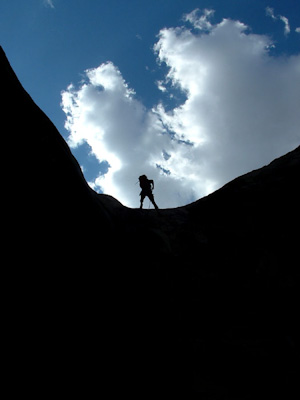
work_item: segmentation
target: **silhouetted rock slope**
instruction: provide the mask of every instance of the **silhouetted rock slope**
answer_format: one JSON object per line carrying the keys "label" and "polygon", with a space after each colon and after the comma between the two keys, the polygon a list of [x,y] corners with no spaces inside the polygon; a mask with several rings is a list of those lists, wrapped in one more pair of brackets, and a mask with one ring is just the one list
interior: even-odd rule
{"label": "silhouetted rock slope", "polygon": [[14,158],[7,200],[10,218],[6,227],[10,252],[7,285],[12,310],[10,323],[13,354],[10,358],[10,367],[21,371],[22,385],[32,392],[75,394],[87,397],[92,393],[106,391],[118,396],[128,393],[131,398],[164,397],[226,399],[248,399],[269,398],[276,395],[286,399],[297,398],[299,367],[299,206],[300,148],[274,161],[270,165],[237,178],[214,193],[185,207],[155,211],[151,210],[129,209],[110,196],[97,194],[88,187],[77,163],[65,142],[49,119],[35,104],[20,84],[1,49],[0,60],[3,105],[2,122],[5,132],[5,147]]}

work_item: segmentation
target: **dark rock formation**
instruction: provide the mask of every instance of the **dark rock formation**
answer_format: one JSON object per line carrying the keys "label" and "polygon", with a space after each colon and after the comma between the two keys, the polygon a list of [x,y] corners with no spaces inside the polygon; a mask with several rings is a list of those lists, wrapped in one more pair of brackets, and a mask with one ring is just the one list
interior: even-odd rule
{"label": "dark rock formation", "polygon": [[23,391],[90,397],[90,393],[108,392],[118,397],[128,394],[132,398],[159,398],[246,399],[271,398],[275,395],[289,400],[298,389],[299,365],[299,209],[300,147],[266,166],[234,180],[213,194],[184,207],[156,211],[127,208],[110,196],[97,194],[89,188],[67,145],[47,116],[38,108],[20,84],[1,49],[0,60],[3,105],[2,123],[8,160],[12,166],[5,204],[9,212],[5,227],[7,238],[7,278],[10,336],[12,343],[8,369],[18,370]]}

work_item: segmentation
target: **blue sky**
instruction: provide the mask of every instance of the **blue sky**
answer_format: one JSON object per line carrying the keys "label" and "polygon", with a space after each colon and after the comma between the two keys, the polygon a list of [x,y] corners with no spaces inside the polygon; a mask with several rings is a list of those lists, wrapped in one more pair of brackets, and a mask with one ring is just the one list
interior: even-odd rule
{"label": "blue sky", "polygon": [[299,145],[300,138],[297,129],[299,125],[300,81],[300,2],[296,0],[202,0],[71,0],[2,0],[0,4],[0,30],[1,44],[21,82],[34,100],[50,118],[70,145],[83,170],[88,181],[95,190],[113,195],[126,205],[134,207],[139,205],[137,177],[144,173],[157,182],[155,193],[158,205],[164,207],[179,206],[202,197],[239,175],[259,167]]}

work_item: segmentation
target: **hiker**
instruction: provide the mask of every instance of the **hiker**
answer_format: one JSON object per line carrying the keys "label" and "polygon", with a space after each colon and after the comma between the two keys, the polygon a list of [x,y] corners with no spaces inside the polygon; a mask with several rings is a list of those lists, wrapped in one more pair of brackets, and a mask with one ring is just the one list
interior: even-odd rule
{"label": "hiker", "polygon": [[142,190],[140,193],[141,198],[140,203],[140,207],[142,210],[143,206],[143,202],[146,196],[148,197],[156,209],[158,209],[158,207],[154,200],[154,197],[152,191],[154,188],[154,181],[152,180],[147,180],[149,179],[145,176],[147,175],[143,175],[139,177],[140,186]]}

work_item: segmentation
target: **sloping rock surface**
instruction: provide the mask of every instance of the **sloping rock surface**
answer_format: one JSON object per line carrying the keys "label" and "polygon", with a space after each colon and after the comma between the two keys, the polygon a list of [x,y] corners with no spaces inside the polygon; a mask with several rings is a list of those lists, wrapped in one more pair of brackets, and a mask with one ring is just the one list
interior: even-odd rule
{"label": "sloping rock surface", "polygon": [[74,157],[53,124],[36,105],[20,84],[1,49],[0,53],[3,105],[2,123],[5,148],[13,158],[11,172],[4,199],[9,216],[4,224],[10,252],[6,255],[8,276],[7,281],[12,348],[9,362],[12,369],[17,365],[23,387],[31,392],[85,396],[105,392],[118,397],[128,395],[132,398],[172,398],[233,399],[270,398],[276,395],[285,399],[297,398],[299,367],[299,209],[300,147],[260,169],[239,177],[211,195],[184,207],[162,210],[129,209],[110,196],[97,194],[89,188]]}

